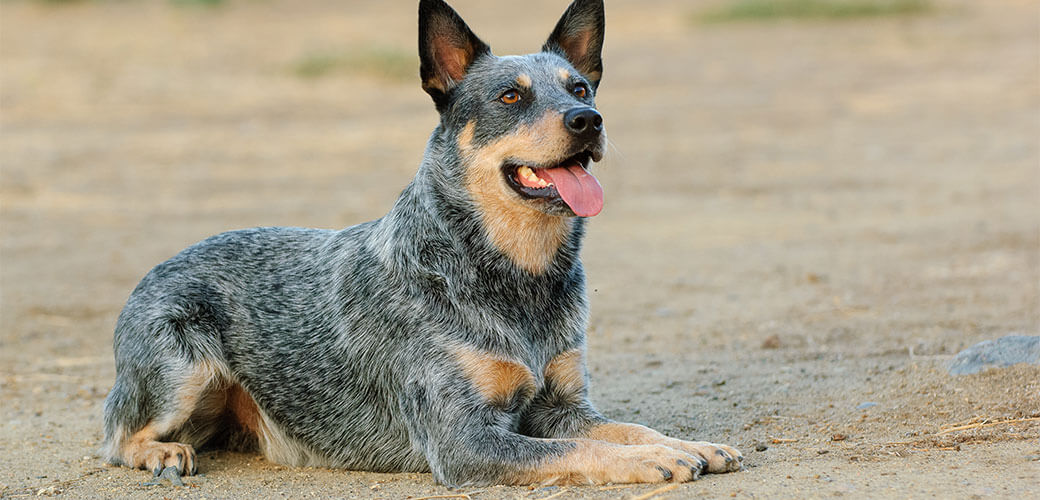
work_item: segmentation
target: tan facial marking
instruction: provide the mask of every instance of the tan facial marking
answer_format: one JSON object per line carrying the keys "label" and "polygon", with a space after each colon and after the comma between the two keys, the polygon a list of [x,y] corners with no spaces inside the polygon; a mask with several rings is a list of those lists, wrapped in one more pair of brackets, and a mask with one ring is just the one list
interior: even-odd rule
{"label": "tan facial marking", "polygon": [[583,397],[586,388],[584,353],[579,349],[573,349],[562,353],[550,360],[545,369],[545,379],[547,384],[551,384],[554,389],[560,393],[572,397],[579,398]]}
{"label": "tan facial marking", "polygon": [[458,141],[459,152],[472,150],[472,142],[475,131],[475,121],[470,119],[459,134]]}
{"label": "tan facial marking", "polygon": [[573,221],[569,218],[545,214],[515,193],[506,183],[500,167],[506,159],[521,160],[544,164],[563,158],[568,153],[569,141],[559,113],[549,111],[535,123],[519,127],[516,131],[487,145],[477,147],[472,144],[475,125],[472,121],[465,126],[458,138],[459,150],[467,167],[465,184],[477,205],[486,231],[491,242],[516,265],[534,274],[544,272],[571,231]]}
{"label": "tan facial marking", "polygon": [[558,68],[557,73],[559,77],[562,81],[567,81],[569,80],[571,75],[567,69],[560,67],[562,68]]}
{"label": "tan facial marking", "polygon": [[526,74],[520,74],[516,79],[517,84],[522,87],[530,89],[532,85],[532,80],[530,76]]}
{"label": "tan facial marking", "polygon": [[526,366],[518,362],[497,357],[489,353],[477,351],[469,348],[460,348],[455,351],[456,358],[465,376],[474,386],[480,394],[495,406],[504,407],[508,406],[517,394],[528,397],[533,396],[535,389],[535,381],[532,373]]}

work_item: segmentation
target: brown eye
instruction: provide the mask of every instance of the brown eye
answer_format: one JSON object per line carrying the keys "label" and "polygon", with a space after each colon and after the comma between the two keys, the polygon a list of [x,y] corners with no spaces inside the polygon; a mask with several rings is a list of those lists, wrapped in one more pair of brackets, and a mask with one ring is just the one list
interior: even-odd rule
{"label": "brown eye", "polygon": [[515,90],[509,90],[502,94],[500,101],[506,104],[514,104],[520,100],[520,94]]}
{"label": "brown eye", "polygon": [[573,90],[574,95],[579,98],[586,98],[588,91],[587,87],[583,84],[577,84]]}

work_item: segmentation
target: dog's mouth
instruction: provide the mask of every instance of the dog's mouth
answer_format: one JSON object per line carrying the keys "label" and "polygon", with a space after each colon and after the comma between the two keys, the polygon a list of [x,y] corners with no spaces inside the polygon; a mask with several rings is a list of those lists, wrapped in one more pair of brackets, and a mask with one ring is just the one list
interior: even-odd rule
{"label": "dog's mouth", "polygon": [[587,150],[578,153],[554,165],[543,166],[512,162],[505,163],[502,168],[508,184],[521,196],[528,199],[541,199],[553,203],[564,203],[576,215],[584,217],[596,216],[603,208],[603,191],[598,181],[587,169],[590,162],[594,157],[593,152]]}

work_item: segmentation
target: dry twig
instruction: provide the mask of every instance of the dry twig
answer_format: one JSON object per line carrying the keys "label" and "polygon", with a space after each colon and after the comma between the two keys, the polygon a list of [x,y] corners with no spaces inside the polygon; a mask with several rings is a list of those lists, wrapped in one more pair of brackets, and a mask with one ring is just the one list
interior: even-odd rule
{"label": "dry twig", "polygon": [[1013,419],[987,423],[983,422],[979,422],[947,428],[940,431],[935,434],[937,436],[953,432],[964,430],[981,428],[1026,422],[1035,421],[1040,421],[1040,417],[1031,417],[1027,418]]}
{"label": "dry twig", "polygon": [[632,488],[638,486],[637,484],[620,484],[614,485],[599,487],[599,491],[604,491],[621,489],[625,489]]}
{"label": "dry twig", "polygon": [[672,483],[672,484],[661,487],[641,495],[632,497],[630,500],[647,500],[653,497],[658,495],[678,488],[681,485],[678,483]]}
{"label": "dry twig", "polygon": [[457,498],[465,500],[472,500],[471,496],[486,491],[484,490],[477,490],[463,493],[440,495],[436,495],[420,497],[413,499],[414,500],[448,499]]}
{"label": "dry twig", "polygon": [[561,490],[548,496],[539,498],[534,500],[547,500],[558,497],[559,496],[569,491],[569,489],[567,488],[562,488]]}

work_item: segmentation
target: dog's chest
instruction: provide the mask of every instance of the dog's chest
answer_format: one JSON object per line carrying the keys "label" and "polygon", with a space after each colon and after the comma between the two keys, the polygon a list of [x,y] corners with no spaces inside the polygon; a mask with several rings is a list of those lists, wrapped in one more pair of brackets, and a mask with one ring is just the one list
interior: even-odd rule
{"label": "dog's chest", "polygon": [[540,358],[531,362],[523,362],[519,359],[498,355],[469,348],[461,348],[455,352],[464,377],[471,385],[475,394],[488,404],[504,412],[517,414],[523,411],[538,395],[551,393],[560,396],[577,396],[583,394],[585,383],[584,349],[580,348],[569,349],[548,359]]}

